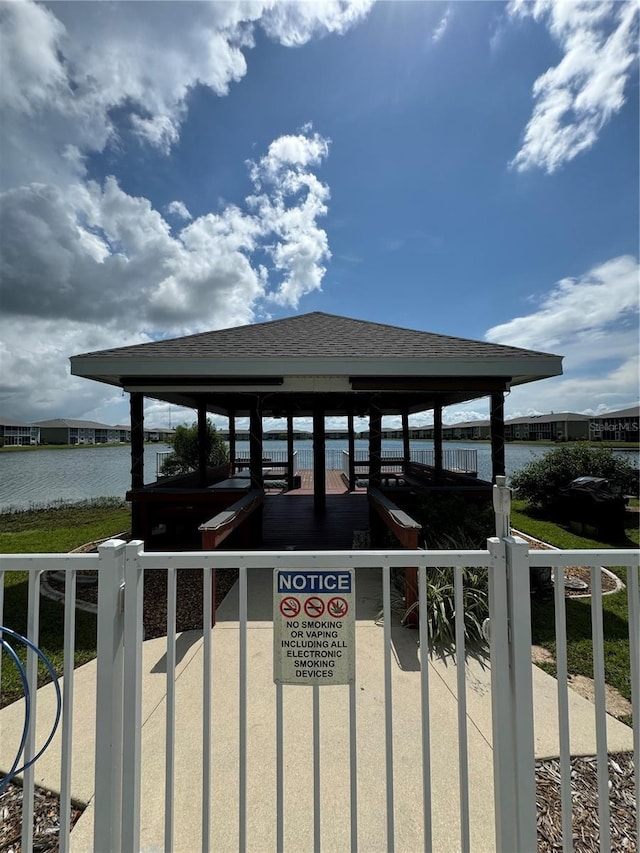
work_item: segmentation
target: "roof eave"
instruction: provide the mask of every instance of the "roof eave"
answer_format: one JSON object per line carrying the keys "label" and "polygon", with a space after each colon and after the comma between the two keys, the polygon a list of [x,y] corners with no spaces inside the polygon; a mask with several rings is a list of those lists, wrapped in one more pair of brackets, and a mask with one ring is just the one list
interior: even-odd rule
{"label": "roof eave", "polygon": [[192,358],[128,358],[84,356],[71,357],[71,371],[73,375],[122,386],[121,377],[131,376],[200,377],[293,376],[297,375],[318,376],[354,375],[371,376],[513,376],[512,384],[519,384],[562,374],[562,356],[536,355],[529,356],[504,356],[497,358],[468,357],[464,358],[353,358],[290,358],[264,359],[250,358],[228,359]]}

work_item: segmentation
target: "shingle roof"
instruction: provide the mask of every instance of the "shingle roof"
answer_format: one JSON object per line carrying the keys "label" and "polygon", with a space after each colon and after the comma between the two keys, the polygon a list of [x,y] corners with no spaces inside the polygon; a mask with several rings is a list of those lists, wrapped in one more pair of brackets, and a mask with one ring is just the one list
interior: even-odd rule
{"label": "shingle roof", "polygon": [[114,429],[118,429],[117,427],[113,427],[102,423],[90,421],[59,418],[58,419],[54,419],[36,422],[36,426],[47,428],[73,428]]}
{"label": "shingle roof", "polygon": [[82,354],[83,358],[127,357],[214,358],[254,358],[261,361],[267,358],[324,358],[328,356],[338,358],[368,357],[375,358],[490,358],[529,355],[549,355],[519,348],[408,329],[318,312],[313,312],[279,320],[207,332],[189,336]]}
{"label": "shingle roof", "polygon": [[626,409],[590,416],[590,420],[608,420],[620,418],[633,418],[638,419],[640,416],[640,406],[635,406]]}
{"label": "shingle roof", "polygon": [[0,426],[5,427],[28,427],[32,425],[19,421],[4,418],[0,418]]}
{"label": "shingle roof", "polygon": [[553,423],[562,421],[575,422],[585,422],[589,420],[588,416],[582,414],[569,412],[554,412],[550,413],[537,415],[531,415],[509,419],[505,421],[505,424],[511,424],[515,425],[533,423]]}

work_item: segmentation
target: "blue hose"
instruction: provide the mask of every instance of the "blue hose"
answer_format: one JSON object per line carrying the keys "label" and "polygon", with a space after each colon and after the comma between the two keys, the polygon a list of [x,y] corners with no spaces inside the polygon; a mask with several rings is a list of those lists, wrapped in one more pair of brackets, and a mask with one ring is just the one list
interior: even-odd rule
{"label": "blue hose", "polygon": [[[7,651],[18,671],[22,682],[25,702],[25,711],[23,728],[19,748],[11,768],[5,777],[0,778],[0,793],[1,795],[14,777],[23,772],[34,764],[48,748],[54,736],[60,721],[62,705],[61,692],[57,676],[49,660],[39,648],[25,637],[7,627],[0,626],[0,646]],[[31,694],[27,676],[24,666],[13,646],[4,639],[4,635],[32,650],[44,664],[52,680],[56,693],[56,714],[51,730],[44,744],[34,757],[23,765],[19,766],[25,749],[29,729],[31,722]]]}

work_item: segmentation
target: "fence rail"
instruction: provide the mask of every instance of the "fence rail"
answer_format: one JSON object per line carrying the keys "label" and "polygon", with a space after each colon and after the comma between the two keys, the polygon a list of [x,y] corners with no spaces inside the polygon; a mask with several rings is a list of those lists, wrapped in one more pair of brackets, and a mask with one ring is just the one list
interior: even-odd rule
{"label": "fence rail", "polygon": [[[79,570],[97,569],[99,584],[94,826],[95,849],[122,850],[140,849],[142,706],[142,581],[144,572],[167,571],[166,705],[164,803],[164,847],[170,850],[176,834],[177,771],[184,772],[176,749],[177,667],[176,602],[178,573],[188,569],[202,571],[204,627],[212,624],[211,581],[215,569],[235,567],[239,573],[238,720],[237,849],[247,849],[249,732],[248,707],[252,697],[248,671],[248,571],[262,573],[280,569],[355,568],[356,574],[377,565],[382,575],[384,703],[384,769],[386,849],[393,851],[397,838],[399,805],[395,715],[404,713],[393,688],[392,572],[409,564],[418,565],[421,660],[429,652],[427,579],[434,568],[451,567],[454,575],[456,660],[464,660],[464,568],[475,567],[488,569],[496,849],[528,850],[536,847],[535,781],[529,579],[529,568],[552,564],[555,578],[558,709],[564,850],[572,850],[572,801],[567,674],[566,613],[563,591],[563,566],[591,566],[598,794],[601,851],[611,849],[608,785],[601,566],[627,566],[627,613],[630,643],[634,762],[637,769],[640,753],[640,639],[639,552],[625,550],[531,552],[523,541],[509,537],[488,539],[486,551],[257,552],[145,552],[141,543],[112,541],[100,546],[98,554],[58,555],[0,555],[0,625],[4,579],[14,572],[29,573],[27,636],[37,646],[39,638],[40,584],[43,571],[57,570],[65,573],[64,670],[60,763],[61,818],[60,850],[69,850],[68,818],[75,744],[72,726],[74,683],[74,583]],[[201,848],[207,851],[214,818],[211,805],[217,767],[211,762],[212,720],[216,719],[212,681],[212,654],[221,636],[205,628],[203,635],[203,685],[201,717],[202,766],[188,776],[201,780]],[[419,667],[422,710],[420,730],[421,798],[424,849],[433,847],[432,737],[429,706],[429,667]],[[459,811],[460,849],[470,848],[470,775],[468,763],[465,666],[457,666]],[[355,746],[358,721],[355,685],[349,685],[347,708],[349,743],[345,756],[352,791],[346,802],[352,851],[365,830],[360,811],[358,754]],[[285,702],[282,685],[273,685],[277,741],[275,831],[279,850],[288,824],[284,795],[286,732],[282,722]],[[314,850],[334,813],[324,814],[319,790],[321,718],[317,685],[313,687],[312,749]],[[35,777],[33,767],[24,774],[22,850],[33,850]],[[25,758],[35,755],[37,663],[33,655],[27,658],[27,674],[34,698]],[[636,803],[640,797],[636,771]]]}

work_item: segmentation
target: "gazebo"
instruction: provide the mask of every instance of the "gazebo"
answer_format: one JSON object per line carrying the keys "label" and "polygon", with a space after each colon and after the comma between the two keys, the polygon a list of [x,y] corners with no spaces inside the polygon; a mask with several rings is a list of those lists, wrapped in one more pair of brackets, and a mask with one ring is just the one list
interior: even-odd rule
{"label": "gazebo", "polygon": [[250,485],[253,490],[263,490],[263,417],[287,418],[288,482],[293,477],[293,418],[310,417],[313,423],[313,509],[319,515],[326,509],[325,468],[325,416],[347,416],[350,457],[349,486],[354,488],[354,419],[360,415],[369,417],[369,482],[374,486],[381,481],[381,443],[383,415],[401,416],[405,466],[409,463],[409,414],[433,410],[434,481],[442,476],[442,408],[487,396],[490,400],[492,478],[504,473],[504,396],[513,386],[562,374],[561,357],[552,354],[397,327],[318,312],[278,320],[72,356],[71,373],[118,387],[130,394],[132,477],[128,498],[133,502],[133,535],[139,535],[145,498],[143,459],[145,397],[197,410],[201,450],[199,472],[184,486],[195,492],[209,487],[204,441],[208,413],[224,414],[229,420],[229,440],[232,463],[235,457],[235,422],[240,416],[250,419]]}

